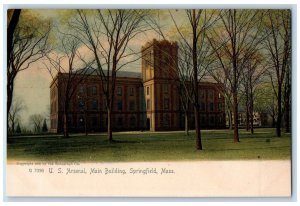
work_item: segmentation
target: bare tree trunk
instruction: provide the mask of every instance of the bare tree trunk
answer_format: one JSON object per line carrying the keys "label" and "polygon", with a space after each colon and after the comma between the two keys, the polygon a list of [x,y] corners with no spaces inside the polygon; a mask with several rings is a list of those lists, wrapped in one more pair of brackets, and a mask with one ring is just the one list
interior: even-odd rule
{"label": "bare tree trunk", "polygon": [[289,96],[288,98],[287,96],[288,100],[286,100],[285,105],[286,103],[285,108],[286,108],[285,115],[285,132],[289,133],[291,131],[290,124],[290,109]]}
{"label": "bare tree trunk", "polygon": [[19,18],[21,13],[21,9],[14,9],[12,16],[7,29],[7,65],[9,66],[10,59],[10,55],[13,49],[13,40],[14,32],[16,28],[19,21]]}
{"label": "bare tree trunk", "polygon": [[[11,62],[10,64],[11,58],[11,54],[13,50],[13,39],[15,30],[19,21],[20,13],[21,13],[21,9],[14,9],[12,16],[7,29],[7,75],[7,121],[7,128],[9,127],[8,122],[8,117],[11,106],[12,105],[13,93],[14,82],[15,74],[14,69],[12,64],[12,71],[10,71]],[[13,127],[11,131],[13,132],[14,128]]]}
{"label": "bare tree trunk", "polygon": [[197,33],[196,28],[197,30],[196,24],[195,9],[192,10],[193,14],[193,46],[192,50],[193,60],[193,66],[194,86],[194,93],[195,91],[194,100],[194,104],[195,120],[196,140],[196,149],[198,150],[202,150],[201,136],[200,125],[200,109],[198,95],[198,76],[197,57],[197,36],[196,38]]}
{"label": "bare tree trunk", "polygon": [[254,127],[253,123],[254,119],[253,121],[254,117],[253,119],[253,113],[250,114],[251,119],[250,117],[251,121],[251,126],[250,124],[251,128],[251,134],[254,134]]}
{"label": "bare tree trunk", "polygon": [[[7,112],[6,110],[7,114],[7,121],[8,119],[9,113],[12,103],[13,93],[14,83],[10,84],[11,83],[7,83]],[[8,78],[8,81],[10,81],[10,78]],[[11,81],[13,82],[14,80],[12,79]],[[7,123],[8,125],[8,120]]]}
{"label": "bare tree trunk", "polygon": [[234,142],[239,142],[238,124],[238,107],[237,94],[235,90],[233,93],[233,115],[234,119],[233,117],[234,121]]}
{"label": "bare tree trunk", "polygon": [[249,101],[248,92],[246,92],[246,131],[249,131],[249,115],[251,111],[249,111]]}
{"label": "bare tree trunk", "polygon": [[226,105],[227,109],[227,113],[226,111],[228,118],[229,130],[232,130],[233,129],[232,120],[232,106],[230,102],[231,101],[226,100],[227,104]]}
{"label": "bare tree trunk", "polygon": [[68,111],[68,103],[65,103],[64,108],[64,117],[63,115],[64,119],[64,129],[63,127],[64,131],[64,137],[68,138],[69,136],[69,126],[68,122],[69,124]]}
{"label": "bare tree trunk", "polygon": [[198,150],[202,150],[201,134],[200,127],[200,117],[199,106],[197,106],[199,107],[195,106],[195,123],[196,129],[195,127],[196,131],[196,149]]}
{"label": "bare tree trunk", "polygon": [[111,142],[113,141],[112,136],[111,120],[112,116],[111,115],[111,110],[109,107],[107,110],[107,129],[108,141]]}
{"label": "bare tree trunk", "polygon": [[291,90],[290,79],[290,71],[287,71],[286,77],[285,90],[285,96],[284,100],[285,106],[285,132],[289,133],[290,131],[290,94]]}
{"label": "bare tree trunk", "polygon": [[228,116],[229,126],[229,130],[232,130],[233,129],[232,122],[232,114],[231,110],[228,110]]}
{"label": "bare tree trunk", "polygon": [[281,129],[282,113],[282,104],[281,106],[282,100],[282,89],[281,84],[278,84],[278,98],[277,100],[278,112],[276,126],[276,133],[277,137],[280,137],[281,135]]}
{"label": "bare tree trunk", "polygon": [[189,112],[185,111],[185,131],[186,135],[189,135],[189,126],[188,113]]}
{"label": "bare tree trunk", "polygon": [[290,97],[288,94],[285,101],[285,132],[289,133],[291,131],[290,126]]}
{"label": "bare tree trunk", "polygon": [[253,93],[254,92],[250,91],[250,106],[249,110],[250,114],[251,131],[251,134],[254,134],[254,125],[253,127],[254,119],[254,115],[253,117],[254,109],[253,111],[254,106],[253,103],[254,105],[253,101],[254,103],[253,97]]}
{"label": "bare tree trunk", "polygon": [[[7,28],[7,70],[8,70],[11,64],[10,61],[10,57],[11,53],[13,50],[13,39],[15,30],[18,24],[21,12],[21,9],[14,9],[12,16]],[[15,74],[12,72],[7,71],[7,76],[7,109],[7,116],[6,116],[8,119],[8,115],[12,102],[14,85]],[[7,129],[8,127],[8,120],[7,122]]]}
{"label": "bare tree trunk", "polygon": [[276,127],[276,123],[275,116],[274,114],[270,115],[272,116],[272,126],[273,128]]}

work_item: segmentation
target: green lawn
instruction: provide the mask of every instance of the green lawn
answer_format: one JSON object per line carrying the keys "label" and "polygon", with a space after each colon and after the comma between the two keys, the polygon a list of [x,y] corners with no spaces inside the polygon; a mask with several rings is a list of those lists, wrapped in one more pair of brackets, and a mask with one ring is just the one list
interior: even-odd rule
{"label": "green lawn", "polygon": [[9,137],[7,153],[9,161],[20,160],[53,161],[111,162],[120,161],[161,161],[168,160],[173,161],[180,160],[233,160],[256,159],[290,159],[291,141],[291,134],[284,134],[279,138],[275,136],[274,129],[256,129],[254,136],[242,129],[240,131],[240,143],[233,143],[233,132],[226,130],[202,131],[202,137],[203,151],[195,151],[195,138],[192,132],[190,136],[186,136],[183,132],[155,133],[142,132],[132,133],[114,133],[113,137],[115,141],[114,143],[108,143],[105,135],[77,136],[66,138],[55,136],[29,137]]}

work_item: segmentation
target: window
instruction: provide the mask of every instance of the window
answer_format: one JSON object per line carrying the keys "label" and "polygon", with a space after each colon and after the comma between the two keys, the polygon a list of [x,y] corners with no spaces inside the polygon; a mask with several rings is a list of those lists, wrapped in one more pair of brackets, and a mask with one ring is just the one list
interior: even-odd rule
{"label": "window", "polygon": [[206,116],[202,114],[200,114],[200,124],[205,125],[206,125]]}
{"label": "window", "polygon": [[97,116],[93,116],[92,119],[92,126],[95,127],[97,126],[97,122],[98,122]]}
{"label": "window", "polygon": [[209,105],[210,111],[214,111],[214,103],[212,101]]}
{"label": "window", "polygon": [[150,110],[150,101],[151,100],[147,99],[146,106],[147,110]]}
{"label": "window", "polygon": [[150,93],[150,88],[148,86],[146,89],[146,94],[149,95]]}
{"label": "window", "polygon": [[168,98],[164,98],[164,109],[169,109],[169,99]]}
{"label": "window", "polygon": [[79,94],[80,93],[84,93],[84,89],[82,85],[80,85],[78,89]]}
{"label": "window", "polygon": [[219,124],[221,125],[223,123],[223,119],[222,115],[219,115]]}
{"label": "window", "polygon": [[209,100],[210,99],[214,99],[214,91],[213,90],[209,90],[208,95]]}
{"label": "window", "polygon": [[130,87],[129,91],[129,95],[132,96],[134,96],[134,88],[132,87]]}
{"label": "window", "polygon": [[200,109],[201,111],[205,111],[205,102],[201,102],[200,105]]}
{"label": "window", "polygon": [[85,105],[83,100],[81,99],[80,99],[78,104],[79,108],[80,109],[84,109],[84,107]]}
{"label": "window", "polygon": [[120,110],[121,112],[122,108],[122,101],[120,99],[117,104],[118,110]]}
{"label": "window", "polygon": [[82,116],[80,116],[78,120],[79,120],[79,125],[80,127],[84,126],[84,117]]}
{"label": "window", "polygon": [[96,86],[92,86],[91,89],[91,91],[92,95],[96,95],[97,93],[97,87]]}
{"label": "window", "polygon": [[166,84],[164,85],[163,86],[163,91],[164,93],[168,93],[169,89],[167,84]]}
{"label": "window", "polygon": [[212,114],[209,119],[209,122],[211,126],[215,125],[215,118]]}
{"label": "window", "polygon": [[121,126],[123,125],[123,119],[124,118],[120,117],[118,119],[118,125]]}
{"label": "window", "polygon": [[201,99],[205,99],[205,91],[200,91],[200,97]]}
{"label": "window", "polygon": [[218,98],[221,99],[221,93],[218,93]]}
{"label": "window", "polygon": [[218,103],[218,110],[221,111],[222,111],[222,103]]}
{"label": "window", "polygon": [[129,110],[131,111],[135,110],[134,109],[135,103],[134,105],[135,102],[134,101],[130,101],[129,104]]}
{"label": "window", "polygon": [[118,96],[122,96],[122,87],[117,87],[117,94]]}
{"label": "window", "polygon": [[133,116],[131,116],[130,119],[130,126],[132,127],[136,127],[136,118]]}
{"label": "window", "polygon": [[163,119],[163,126],[165,127],[169,127],[170,125],[170,118],[168,114],[164,114]]}
{"label": "window", "polygon": [[92,108],[93,110],[97,110],[98,108],[98,101],[97,100],[93,100],[92,103]]}

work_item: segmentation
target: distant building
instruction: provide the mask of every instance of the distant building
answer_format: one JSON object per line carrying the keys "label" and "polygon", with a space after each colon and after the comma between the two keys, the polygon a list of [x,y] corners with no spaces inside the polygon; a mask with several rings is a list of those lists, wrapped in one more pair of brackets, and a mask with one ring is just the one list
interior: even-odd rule
{"label": "distant building", "polygon": [[[176,43],[172,43],[164,40],[162,41],[153,40],[141,48],[142,58],[141,73],[122,71],[118,71],[116,84],[112,122],[113,131],[130,130],[148,130],[153,131],[180,130],[184,128],[184,118],[178,90],[177,61],[178,48]],[[107,120],[105,106],[105,100],[102,89],[102,83],[99,76],[91,74],[79,84],[75,93],[71,101],[69,116],[70,131],[75,132],[84,132],[86,128],[90,132],[107,131]],[[224,98],[221,93],[222,85],[215,83],[208,82],[206,83],[199,83],[200,123],[202,128],[225,128],[225,119]],[[50,85],[51,119],[51,131],[59,133],[63,131],[63,116],[62,93],[64,91],[63,84],[67,74],[59,73]],[[191,130],[194,126],[194,119],[193,108],[191,104],[189,113]]]}
{"label": "distant building", "polygon": [[[256,127],[261,127],[262,125],[261,114],[257,112],[253,112],[253,126]],[[246,116],[246,112],[239,112],[238,121],[238,125],[241,126],[246,126],[247,124]],[[250,125],[250,116],[249,118],[249,127]]]}

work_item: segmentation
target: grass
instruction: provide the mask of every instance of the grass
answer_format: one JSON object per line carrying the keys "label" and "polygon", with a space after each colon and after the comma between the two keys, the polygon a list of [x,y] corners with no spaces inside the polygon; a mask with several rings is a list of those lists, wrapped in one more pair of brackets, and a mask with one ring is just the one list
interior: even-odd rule
{"label": "grass", "polygon": [[115,133],[113,136],[115,143],[109,143],[106,139],[106,135],[76,136],[65,138],[58,136],[22,137],[17,137],[9,138],[7,146],[7,153],[8,161],[28,160],[41,161],[70,161],[93,162],[139,161],[172,161],[195,160],[235,160],[258,159],[290,159],[291,141],[291,135],[283,133],[282,137],[276,137],[274,133],[275,129],[256,129],[254,136],[244,130],[240,130],[240,143],[233,143],[233,132],[226,130],[202,131],[202,138],[203,150],[199,151],[195,150],[195,136],[193,132],[188,137],[182,132],[154,133],[143,132],[131,133]]}

